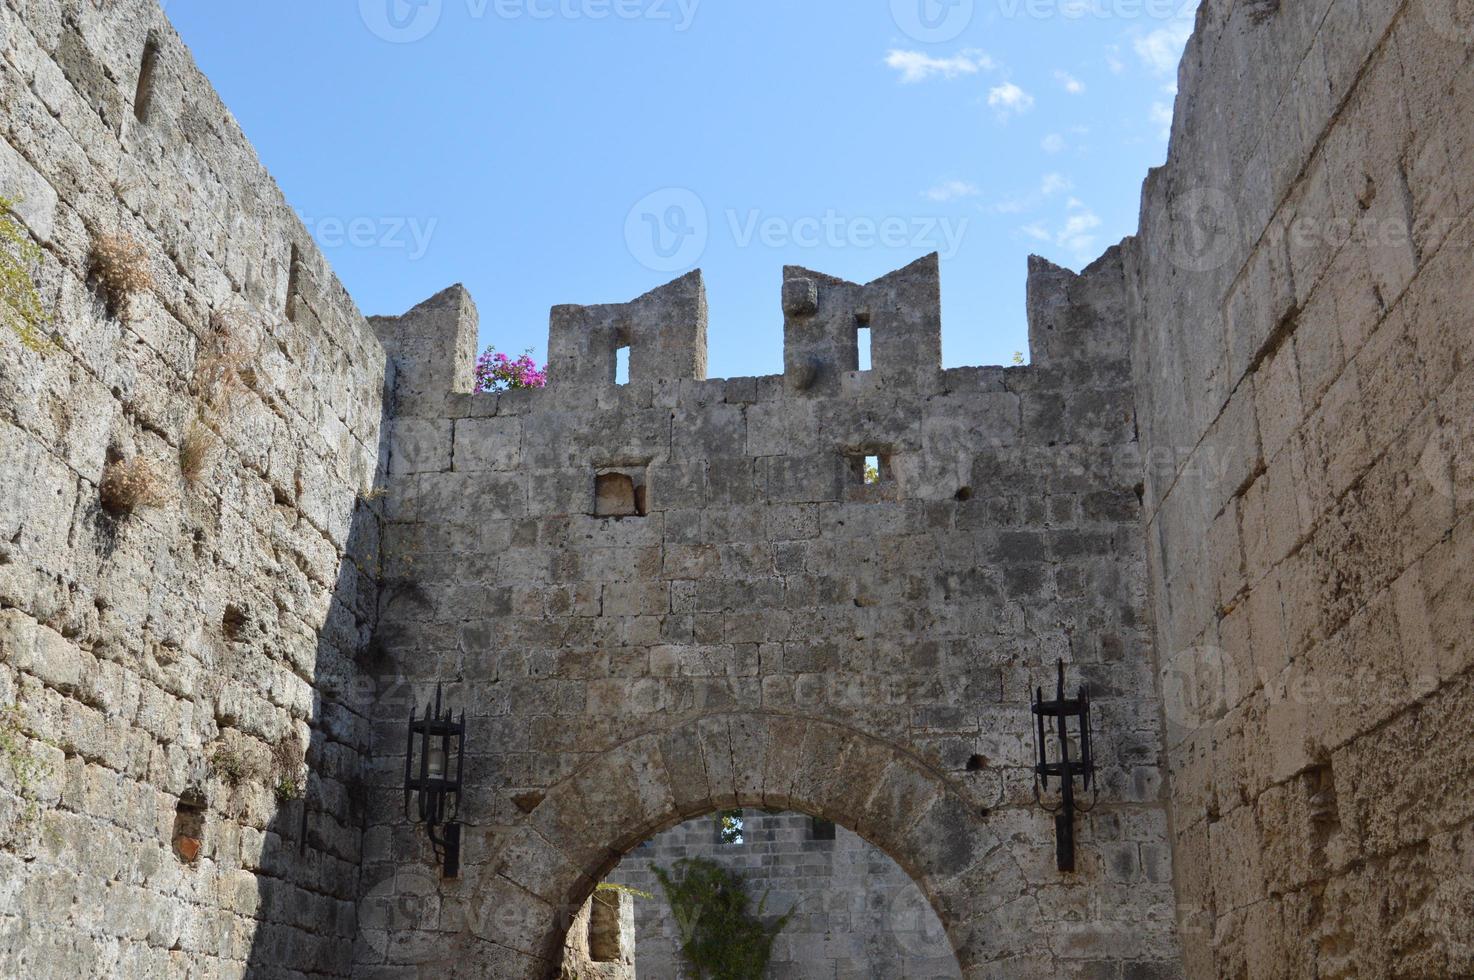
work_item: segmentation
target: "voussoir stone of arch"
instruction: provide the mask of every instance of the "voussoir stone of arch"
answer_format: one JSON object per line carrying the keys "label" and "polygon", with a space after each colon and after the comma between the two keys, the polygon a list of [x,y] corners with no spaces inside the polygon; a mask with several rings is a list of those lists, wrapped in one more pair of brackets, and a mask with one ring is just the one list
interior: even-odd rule
{"label": "voussoir stone of arch", "polygon": [[538,897],[537,908],[549,912],[547,921],[521,915],[503,924],[520,932],[502,944],[545,958],[561,945],[567,921],[618,859],[652,834],[690,818],[732,806],[787,807],[830,819],[862,834],[914,877],[946,928],[965,970],[988,959],[991,911],[1004,908],[1026,891],[1022,871],[965,793],[920,758],[894,744],[827,720],[756,712],[702,716],[667,732],[644,734],[599,755],[549,791],[524,828],[503,841],[494,865],[498,887],[512,887]]}

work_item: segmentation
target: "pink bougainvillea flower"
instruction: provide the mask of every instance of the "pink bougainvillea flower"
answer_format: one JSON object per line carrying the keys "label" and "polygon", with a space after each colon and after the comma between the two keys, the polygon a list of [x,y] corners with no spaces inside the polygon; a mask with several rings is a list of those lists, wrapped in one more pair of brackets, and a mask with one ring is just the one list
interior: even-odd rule
{"label": "pink bougainvillea flower", "polygon": [[545,368],[540,368],[532,358],[530,350],[515,360],[489,346],[479,357],[475,367],[477,392],[497,393],[515,389],[540,389],[547,385],[547,374]]}

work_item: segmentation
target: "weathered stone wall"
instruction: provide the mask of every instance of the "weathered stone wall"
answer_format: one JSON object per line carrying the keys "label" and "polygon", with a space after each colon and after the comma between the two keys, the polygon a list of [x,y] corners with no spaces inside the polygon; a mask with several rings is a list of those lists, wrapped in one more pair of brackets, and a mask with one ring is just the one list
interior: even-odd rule
{"label": "weathered stone wall", "polygon": [[[382,350],[153,0],[8,0],[0,5],[0,195],[21,196],[20,225],[45,251],[36,276],[55,336],[39,351],[0,326],[0,710],[0,793],[0,974],[11,978],[347,976],[351,970],[362,819],[352,797],[368,732],[353,703],[357,652],[376,616],[377,520],[358,498],[375,485],[386,361]],[[94,238],[120,233],[140,244],[151,282],[120,309],[102,296]],[[106,463],[149,459],[155,505],[109,511],[101,502]]]}
{"label": "weathered stone wall", "polygon": [[1204,5],[1184,62],[1170,160],[1147,181],[1140,238],[1127,250],[1138,310],[1135,344],[1138,416],[1148,460],[1146,518],[1170,747],[1177,879],[1190,977],[1449,977],[1474,975],[1474,761],[1464,723],[1474,708],[1473,637],[1474,473],[1470,455],[1474,401],[1474,272],[1469,208],[1474,207],[1474,28],[1466,7],[1437,0],[1297,0],[1285,3],[1214,0]]}
{"label": "weathered stone wall", "polygon": [[[377,660],[399,680],[375,713],[376,785],[366,847],[363,968],[378,977],[431,962],[468,975],[543,978],[554,968],[571,918],[599,879],[642,840],[687,818],[734,806],[791,808],[828,817],[866,836],[911,874],[939,914],[966,977],[1170,976],[1177,957],[1144,570],[1124,286],[1116,250],[1080,276],[1036,261],[1030,275],[1032,366],[942,370],[938,271],[934,256],[865,287],[793,268],[784,276],[785,376],[704,381],[705,295],[697,273],[626,305],[555,308],[552,319],[553,388],[500,395],[469,395],[475,309],[455,288],[400,318],[375,321],[400,378],[386,502],[385,570]],[[1081,821],[1081,874],[1056,872],[1052,820],[1032,803],[1028,689],[1049,679],[1057,657],[1096,690],[1103,783],[1100,809]],[[462,878],[441,882],[403,869],[430,867],[428,841],[405,824],[399,786],[409,693],[424,701],[443,679],[450,704],[467,709],[470,732]],[[875,370],[857,372],[857,326],[874,334]],[[631,383],[614,384],[614,351],[631,344]],[[881,483],[864,483],[865,457],[880,458]]]}
{"label": "weathered stone wall", "polygon": [[792,913],[776,940],[768,976],[778,980],[956,980],[961,974],[940,921],[914,881],[890,858],[850,830],[830,824],[827,835],[815,835],[815,819],[803,814],[742,810],[742,842],[723,843],[717,817],[703,817],[663,832],[627,854],[608,879],[657,897],[634,901],[638,938],[636,963],[640,980],[676,980],[683,975],[678,926],[652,868],[672,869],[682,858],[711,860],[742,875],[754,902],[766,898],[765,918]]}

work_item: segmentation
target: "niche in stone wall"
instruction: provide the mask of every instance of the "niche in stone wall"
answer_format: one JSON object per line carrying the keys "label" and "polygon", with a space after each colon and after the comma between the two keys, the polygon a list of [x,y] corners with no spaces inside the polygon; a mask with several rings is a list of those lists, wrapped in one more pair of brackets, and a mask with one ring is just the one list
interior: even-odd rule
{"label": "niche in stone wall", "polygon": [[648,465],[628,467],[601,467],[596,470],[595,477],[593,516],[609,518],[642,517],[649,513]]}
{"label": "niche in stone wall", "polygon": [[620,922],[621,908],[617,892],[596,891],[591,902],[588,929],[588,944],[590,959],[595,962],[606,963],[616,962],[624,958],[625,954]]}
{"label": "niche in stone wall", "polygon": [[288,275],[285,313],[288,320],[294,322],[298,319],[298,294],[300,287],[300,275],[301,259],[300,252],[296,244],[291,244],[288,261]]}
{"label": "niche in stone wall", "polygon": [[206,807],[203,799],[193,795],[186,795],[178,800],[172,834],[172,844],[175,855],[183,864],[196,865],[204,843],[206,818]]}

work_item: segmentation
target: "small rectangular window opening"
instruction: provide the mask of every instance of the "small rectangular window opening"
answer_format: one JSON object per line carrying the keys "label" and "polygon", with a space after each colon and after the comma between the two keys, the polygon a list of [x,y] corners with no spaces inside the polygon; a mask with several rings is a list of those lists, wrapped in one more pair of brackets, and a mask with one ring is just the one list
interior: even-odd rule
{"label": "small rectangular window opening", "polygon": [[141,62],[135,98],[135,114],[138,122],[147,123],[154,90],[154,78],[159,52],[159,46],[156,38],[150,37],[146,43]]}
{"label": "small rectangular window opening", "polygon": [[878,485],[882,479],[882,468],[883,462],[881,457],[877,455],[867,455],[864,459],[863,483],[868,486]]}
{"label": "small rectangular window opening", "polygon": [[863,372],[872,370],[871,343],[871,329],[867,326],[858,326],[857,331],[857,348],[858,352],[857,369]]}
{"label": "small rectangular window opening", "polygon": [[836,824],[831,821],[816,817],[811,819],[810,834],[812,840],[819,841],[834,841],[836,837]]}
{"label": "small rectangular window opening", "polygon": [[615,384],[621,386],[628,385],[630,378],[629,374],[630,368],[630,348],[627,344],[616,349]]}

